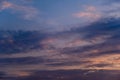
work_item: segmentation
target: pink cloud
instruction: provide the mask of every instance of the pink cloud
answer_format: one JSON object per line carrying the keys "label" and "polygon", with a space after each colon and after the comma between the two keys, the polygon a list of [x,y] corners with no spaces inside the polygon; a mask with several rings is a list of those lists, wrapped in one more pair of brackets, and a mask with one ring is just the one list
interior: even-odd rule
{"label": "pink cloud", "polygon": [[85,11],[81,11],[72,15],[77,18],[83,18],[92,19],[90,18],[94,19],[97,19],[101,17],[101,15],[99,11],[97,11],[96,7],[92,6],[86,6],[84,10]]}
{"label": "pink cloud", "polygon": [[91,18],[96,19],[100,17],[102,15],[90,12],[79,12],[81,13],[76,13],[74,16],[78,18],[83,18],[81,17],[86,18]]}
{"label": "pink cloud", "polygon": [[39,12],[36,8],[30,6],[18,5],[7,1],[3,1],[0,7],[0,11],[7,10],[5,9],[9,9],[14,13],[18,13],[19,14],[25,19],[29,20],[34,18],[37,17],[37,16]]}

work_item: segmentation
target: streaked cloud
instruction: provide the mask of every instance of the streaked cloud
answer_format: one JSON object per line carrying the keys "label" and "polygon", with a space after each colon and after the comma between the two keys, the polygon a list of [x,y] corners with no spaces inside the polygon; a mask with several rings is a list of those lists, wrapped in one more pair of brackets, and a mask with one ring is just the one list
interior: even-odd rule
{"label": "streaked cloud", "polygon": [[102,15],[101,14],[99,11],[100,10],[96,10],[98,9],[94,6],[85,6],[85,9],[84,10],[77,13],[73,14],[74,17],[79,18],[84,18],[91,19],[91,18],[96,20],[97,19],[101,18]]}
{"label": "streaked cloud", "polygon": [[8,1],[4,1],[1,3],[0,10],[1,11],[6,10],[10,10],[12,14],[16,14],[21,15],[24,19],[29,20],[30,20],[37,17],[39,14],[39,10],[38,10],[35,8],[31,6],[19,5]]}
{"label": "streaked cloud", "polygon": [[[82,27],[78,27],[69,31],[60,33],[59,32],[54,34],[49,34],[49,36],[44,37],[39,41],[38,39],[37,43],[29,42],[33,44],[31,45],[37,44],[41,44],[41,47],[35,48],[31,50],[26,51],[28,52],[13,53],[10,55],[5,53],[0,55],[0,62],[2,66],[0,68],[3,70],[0,70],[8,73],[11,74],[10,72],[13,71],[17,71],[17,72],[27,70],[47,70],[72,69],[94,69],[98,70],[102,69],[109,70],[119,70],[119,57],[120,47],[118,43],[119,43],[119,29],[120,31],[118,24],[119,26],[119,19],[114,19],[108,18],[110,19],[104,19],[106,22],[100,19],[100,20],[95,22],[90,25]],[[29,40],[33,40],[32,37],[26,37],[21,39],[32,38]],[[116,28],[113,27],[117,24]],[[15,68],[14,70],[13,69],[13,64]],[[32,33],[33,35],[33,32],[29,32]],[[8,67],[9,65],[9,69]]]}
{"label": "streaked cloud", "polygon": [[[78,24],[67,26],[59,26],[57,22],[58,21],[53,19],[53,16],[59,16],[57,15],[48,13],[47,15],[52,15],[51,19],[47,17],[47,21],[44,22],[49,25],[53,25],[55,26],[51,28],[57,27],[57,30],[49,32],[49,30],[43,31],[45,30],[35,31],[33,29],[30,31],[19,30],[17,31],[0,31],[0,77],[2,76],[6,78],[10,78],[8,80],[15,77],[22,79],[30,77],[30,78],[35,76],[36,74],[38,78],[36,71],[45,70],[71,70],[73,69],[90,70],[82,75],[86,75],[90,73],[94,73],[94,71],[105,70],[120,70],[120,44],[119,46],[120,40],[120,33],[119,35],[120,30],[119,7],[120,9],[119,3],[110,3],[112,4],[102,5],[104,6],[98,5],[92,5],[94,4],[88,5],[82,7],[84,8],[78,11],[77,10],[69,12],[71,17],[71,13],[73,13],[72,18],[73,20],[73,17],[78,20],[82,20],[83,19],[88,20],[93,22],[90,23],[86,21],[85,25]],[[0,11],[3,12],[6,10],[12,14],[16,14],[20,16],[26,21],[27,20],[32,20],[31,22],[34,20],[39,22],[39,11],[35,6],[25,5],[26,1],[22,4],[18,4],[15,2],[9,1],[7,0],[3,1],[5,0],[1,1]],[[43,25],[38,25],[41,27],[39,28],[47,27]],[[25,0],[21,0],[19,1],[23,1]],[[63,17],[65,16],[64,14]],[[48,30],[48,25],[47,28]]]}

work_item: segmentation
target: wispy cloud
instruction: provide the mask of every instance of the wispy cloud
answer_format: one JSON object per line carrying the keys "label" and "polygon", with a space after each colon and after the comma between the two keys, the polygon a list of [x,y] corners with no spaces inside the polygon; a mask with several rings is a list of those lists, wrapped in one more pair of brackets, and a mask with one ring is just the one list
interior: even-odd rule
{"label": "wispy cloud", "polygon": [[101,14],[100,13],[95,6],[85,6],[85,7],[84,11],[81,11],[77,13],[74,13],[73,16],[77,18],[82,18],[91,19],[91,18],[96,20],[97,19],[101,17]]}
{"label": "wispy cloud", "polygon": [[21,17],[27,20],[30,20],[36,18],[38,16],[39,12],[40,11],[35,8],[31,6],[19,5],[8,1],[4,1],[1,3],[0,10],[0,11],[7,10],[11,10],[12,15],[13,14],[17,14],[23,16]]}
{"label": "wispy cloud", "polygon": [[109,17],[120,18],[120,13],[119,9],[120,7],[120,3],[118,2],[119,3],[115,2],[113,3],[109,4],[111,5],[106,5],[101,7],[102,11],[104,12],[107,17]]}
{"label": "wispy cloud", "polygon": [[101,18],[112,17],[116,18],[120,18],[120,13],[119,9],[120,7],[120,3],[118,2],[116,2],[112,1],[114,2],[109,4],[103,5],[105,4],[99,5],[98,6],[96,5],[97,6],[92,5],[87,5],[83,6],[83,10],[82,10],[79,12],[74,13],[73,16],[73,17],[78,18],[84,19],[91,20],[91,19],[95,21]]}

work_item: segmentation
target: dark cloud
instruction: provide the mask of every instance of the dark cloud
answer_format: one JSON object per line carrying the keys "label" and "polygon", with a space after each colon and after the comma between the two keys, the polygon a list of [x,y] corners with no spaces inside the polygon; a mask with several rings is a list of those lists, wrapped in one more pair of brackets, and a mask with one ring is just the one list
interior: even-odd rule
{"label": "dark cloud", "polygon": [[120,78],[120,73],[119,73],[120,71],[111,70],[107,71],[109,70],[102,70],[96,71],[92,70],[94,71],[86,70],[58,70],[54,71],[42,71],[32,72],[34,73],[29,76],[23,77],[8,78],[10,79],[6,78],[1,80],[41,80],[39,79],[46,80],[80,80],[78,79],[87,80],[119,80]]}
{"label": "dark cloud", "polygon": [[43,57],[24,57],[20,58],[0,58],[0,65],[25,65],[36,64],[34,65],[40,64],[44,64],[46,62],[53,62],[55,60],[45,59],[41,58]]}
{"label": "dark cloud", "polygon": [[[90,42],[94,44],[85,46],[72,47],[64,48],[61,53],[82,53],[87,52],[93,50],[99,50],[101,55],[103,53],[109,54],[112,53],[119,53],[119,49],[117,47],[120,45],[117,43],[120,43],[119,38],[120,40],[120,35],[119,33],[120,29],[119,25],[120,27],[120,19],[108,18],[104,19],[101,19],[93,23],[88,26],[82,28],[72,29],[71,33],[79,33],[80,37],[82,34],[82,39],[85,40],[86,40]],[[95,44],[93,43],[99,40],[99,39],[101,40],[105,40],[101,43]],[[112,47],[112,51],[111,49]],[[106,52],[105,50],[106,48]]]}
{"label": "dark cloud", "polygon": [[89,67],[102,67],[111,66],[113,65],[109,64],[102,63],[100,64],[95,64],[91,65],[93,64],[86,66]]}
{"label": "dark cloud", "polygon": [[[0,80],[81,80],[120,80],[120,73],[119,69],[120,65],[120,33],[119,35],[120,29],[119,0],[113,0],[99,1],[105,3],[97,5],[96,1],[90,2],[92,1],[80,1],[84,3],[82,3],[81,9],[77,9],[77,4],[74,8],[71,6],[72,0],[70,2],[65,9],[62,7],[57,11],[55,10],[56,8],[53,9],[54,6],[54,1],[46,6],[39,4],[39,0],[37,3],[31,2],[34,0],[0,0],[1,21],[0,42]],[[87,17],[85,25],[81,25],[67,26],[60,26],[70,23],[70,24],[75,23],[77,19],[71,15],[75,13],[73,12],[78,13],[77,18],[82,16],[83,20],[79,19],[83,23],[86,16],[90,18],[90,22],[89,20],[87,24]],[[82,70],[66,70],[64,69],[78,69]],[[101,17],[107,17],[109,16],[113,16],[115,17],[103,18]],[[51,5],[53,6],[48,9],[50,10],[46,9]],[[42,1],[44,5],[47,2]],[[82,10],[82,6],[87,8],[83,9]],[[58,3],[56,1],[55,3],[60,4],[63,2]],[[63,15],[65,17],[58,18]],[[40,31],[32,31],[38,29]],[[57,26],[61,23],[64,23],[59,26]],[[3,29],[8,29],[4,32]],[[113,71],[114,68],[118,71]],[[24,31],[26,30],[33,30],[31,31]],[[63,14],[60,13],[64,10]],[[14,31],[18,29],[20,31]],[[83,70],[81,69],[89,69],[87,70]],[[38,71],[42,69],[44,71]],[[50,69],[52,71],[46,71]],[[46,12],[42,12],[42,10]],[[69,20],[67,19],[69,16]],[[92,19],[94,19],[93,21],[92,23]],[[98,70],[103,69],[105,70]],[[80,0],[75,0],[78,1]],[[51,19],[56,19],[54,20]]]}
{"label": "dark cloud", "polygon": [[0,31],[0,54],[6,54],[4,53],[9,54],[16,53],[25,52],[33,49],[42,48],[42,45],[40,43],[46,36],[44,33],[35,31]]}
{"label": "dark cloud", "polygon": [[0,78],[2,78],[6,76],[7,75],[3,72],[0,72]]}
{"label": "dark cloud", "polygon": [[[120,29],[120,19],[110,18],[103,18],[105,19],[101,19],[87,26],[71,29],[70,31],[59,32],[54,34],[49,34],[49,38],[48,35],[34,31],[32,32],[30,31],[26,32],[22,31],[18,32],[1,32],[0,40],[0,50],[1,54],[12,53],[16,53],[30,51],[34,49],[40,49],[45,52],[39,53],[42,54],[46,54],[47,52],[47,57],[46,55],[41,57],[33,57],[9,58],[0,58],[0,65],[19,65],[26,65],[28,66],[32,64],[37,66],[39,64],[43,64],[47,66],[48,67],[53,67],[58,68],[56,67],[61,67],[68,66],[66,67],[73,66],[78,66],[83,65],[84,68],[90,68],[94,69],[94,67],[101,68],[101,69],[106,67],[107,70],[108,67],[112,67],[109,69],[112,69],[114,65],[118,64],[119,58],[119,56],[117,59],[115,55],[112,59],[112,55],[119,54],[120,52],[120,45],[119,47],[120,39],[120,33],[119,35]],[[50,75],[53,77],[52,78],[40,76],[41,74],[40,75],[35,73],[35,75],[33,74],[29,76],[20,78],[17,80],[26,80],[43,79],[56,80],[55,75]],[[90,78],[88,79],[95,80],[110,80],[109,77],[105,78],[97,78],[99,76],[94,74],[94,75],[91,76],[98,76],[94,79],[93,77],[89,76]],[[74,38],[80,41],[80,43],[75,43],[75,45],[67,46],[69,45],[65,43],[72,43],[73,39],[74,41],[73,37]],[[102,75],[105,74],[100,72],[100,74],[99,73],[97,74]],[[42,41],[47,44],[41,44]],[[85,45],[80,45],[84,43],[88,43]],[[116,79],[115,80],[119,79],[118,75]],[[52,46],[52,48],[47,48],[50,46]],[[74,77],[73,80],[78,79]],[[106,63],[103,63],[102,58],[104,61]],[[72,37],[72,39],[67,37]],[[106,55],[105,59],[103,59],[104,57]],[[61,47],[56,47],[56,46],[60,46]],[[111,60],[110,64],[109,61],[109,60]],[[70,42],[69,41],[69,40],[72,40]],[[49,74],[44,73],[47,75]],[[67,79],[70,80],[70,78]],[[89,78],[85,79],[86,80]],[[77,37],[76,35],[77,33]],[[43,47],[44,45],[44,49]],[[114,62],[115,60],[115,64]]]}
{"label": "dark cloud", "polygon": [[85,35],[83,37],[90,39],[92,38],[90,37],[94,37],[102,35],[102,36],[107,35],[112,35],[110,36],[116,35],[120,30],[120,26],[119,28],[120,22],[119,24],[120,19],[108,18],[105,18],[101,19],[93,23],[86,27],[77,29],[75,30],[80,33],[85,33]]}
{"label": "dark cloud", "polygon": [[[61,50],[61,53],[70,55],[73,54],[80,54],[81,55],[87,53],[92,53],[87,55],[89,56],[85,56],[87,57],[93,57],[97,56],[95,57],[104,55],[109,54],[119,54],[120,52],[120,50],[117,48],[118,44],[114,43],[116,44],[102,43],[102,44],[90,45],[91,46],[77,47],[65,48]],[[94,53],[94,50],[98,50],[98,52],[95,52],[97,54],[92,54]],[[114,49],[113,47],[114,45]]]}
{"label": "dark cloud", "polygon": [[54,66],[52,67],[59,66],[68,66],[79,65],[87,63],[89,63],[89,61],[71,61],[67,62],[63,62],[55,63],[50,63],[46,65],[50,66]]}

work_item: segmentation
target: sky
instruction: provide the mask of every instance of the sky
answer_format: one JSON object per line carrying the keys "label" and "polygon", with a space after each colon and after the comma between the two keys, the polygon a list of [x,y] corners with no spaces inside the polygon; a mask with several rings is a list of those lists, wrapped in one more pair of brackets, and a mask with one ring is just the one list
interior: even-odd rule
{"label": "sky", "polygon": [[[11,77],[25,77],[25,76],[29,77],[34,76],[34,71],[47,70],[71,70],[75,69],[86,70],[120,70],[120,33],[119,35],[120,29],[120,1],[118,0],[62,0],[0,0],[0,77],[4,77],[4,80],[11,80],[6,78]],[[17,79],[12,79],[13,80]]]}
{"label": "sky", "polygon": [[[35,0],[37,1],[31,0],[1,0],[1,5],[0,14],[0,27],[1,29],[14,30],[18,29],[33,30],[38,30],[42,29],[47,30],[59,30],[66,29],[66,26],[77,25],[81,24],[82,25],[87,22],[87,24],[90,22],[98,19],[102,17],[102,16],[106,17],[107,16],[113,16],[120,17],[118,9],[119,9],[119,1],[107,0],[102,0],[98,1],[94,0],[91,1],[91,0],[86,1],[82,0],[74,0],[76,1],[70,0],[51,0],[53,1],[47,0]],[[115,10],[115,12],[111,11],[114,10]],[[69,28],[68,26],[67,28]],[[92,17],[92,20],[91,19]]]}

